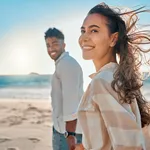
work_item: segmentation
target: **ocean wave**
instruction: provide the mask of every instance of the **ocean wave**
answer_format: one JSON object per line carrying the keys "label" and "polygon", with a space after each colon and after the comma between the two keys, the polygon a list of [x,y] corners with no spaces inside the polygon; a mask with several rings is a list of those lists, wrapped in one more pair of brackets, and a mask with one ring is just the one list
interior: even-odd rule
{"label": "ocean wave", "polygon": [[51,79],[51,75],[16,75],[14,76],[0,76],[0,87],[3,87],[1,88],[6,87],[50,87]]}

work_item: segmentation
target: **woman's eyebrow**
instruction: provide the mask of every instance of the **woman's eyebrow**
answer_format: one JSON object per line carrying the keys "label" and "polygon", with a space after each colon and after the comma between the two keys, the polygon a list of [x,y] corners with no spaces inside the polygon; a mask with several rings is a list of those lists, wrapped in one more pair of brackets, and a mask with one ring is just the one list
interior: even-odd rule
{"label": "woman's eyebrow", "polygon": [[[94,27],[101,28],[97,25],[91,25],[87,28],[92,28]],[[81,29],[85,29],[84,25],[83,27],[82,25]]]}

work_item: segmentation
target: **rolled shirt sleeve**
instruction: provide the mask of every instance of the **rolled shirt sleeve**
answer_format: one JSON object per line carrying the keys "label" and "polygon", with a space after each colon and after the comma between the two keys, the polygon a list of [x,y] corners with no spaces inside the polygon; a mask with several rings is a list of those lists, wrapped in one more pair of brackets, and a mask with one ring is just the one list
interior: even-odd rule
{"label": "rolled shirt sleeve", "polygon": [[59,69],[59,76],[61,83],[62,88],[63,106],[63,117],[64,121],[69,121],[77,119],[77,109],[80,101],[82,88],[83,81],[82,80],[83,77],[82,70],[78,63],[73,61],[74,62],[70,61],[64,61],[62,62],[61,62],[58,71]]}
{"label": "rolled shirt sleeve", "polygon": [[108,134],[114,150],[145,150],[144,140],[142,131],[141,126],[141,125],[137,123],[137,119],[136,117],[131,110],[130,105],[131,104],[121,104],[118,100],[115,94],[116,94],[111,87],[110,83],[103,79],[98,78],[98,80],[95,79],[93,83],[92,82],[93,92],[93,101],[95,102],[99,109],[105,125],[108,132]]}

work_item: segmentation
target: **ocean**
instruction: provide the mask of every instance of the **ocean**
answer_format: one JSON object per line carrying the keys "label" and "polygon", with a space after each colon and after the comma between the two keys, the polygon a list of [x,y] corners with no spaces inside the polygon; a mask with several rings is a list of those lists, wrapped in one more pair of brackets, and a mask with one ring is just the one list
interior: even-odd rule
{"label": "ocean", "polygon": [[[51,81],[52,75],[42,75],[34,74],[31,74],[27,75],[14,75],[0,76],[0,99],[5,99],[3,98],[10,99],[8,98],[15,99],[48,99],[50,98],[51,86]],[[150,101],[150,77],[143,82],[143,86],[144,85],[141,90],[147,101]]]}
{"label": "ocean", "polygon": [[147,79],[143,81],[143,87],[141,89],[142,93],[147,101],[150,102],[150,77],[148,78]]}
{"label": "ocean", "polygon": [[51,79],[52,75],[43,75],[32,74],[28,75],[14,75],[0,76],[0,99],[6,98],[17,99],[47,99],[50,97],[51,85]]}

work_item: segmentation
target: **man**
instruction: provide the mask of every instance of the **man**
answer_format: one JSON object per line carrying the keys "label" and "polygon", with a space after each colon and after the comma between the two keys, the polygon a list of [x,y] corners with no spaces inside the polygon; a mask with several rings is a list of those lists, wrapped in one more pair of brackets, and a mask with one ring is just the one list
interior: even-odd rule
{"label": "man", "polygon": [[70,56],[68,52],[65,51],[65,49],[64,36],[62,32],[55,28],[49,28],[46,32],[45,34],[45,38],[47,49],[49,55],[55,62],[55,71],[53,75],[52,82],[52,88],[51,95],[52,99],[53,117],[53,142],[52,140],[53,146],[53,150],[74,150],[77,139],[77,143],[81,143],[82,136],[81,131],[80,129],[79,131],[79,123],[77,123],[77,108],[83,93],[83,75],[82,70],[80,66],[75,59]]}

